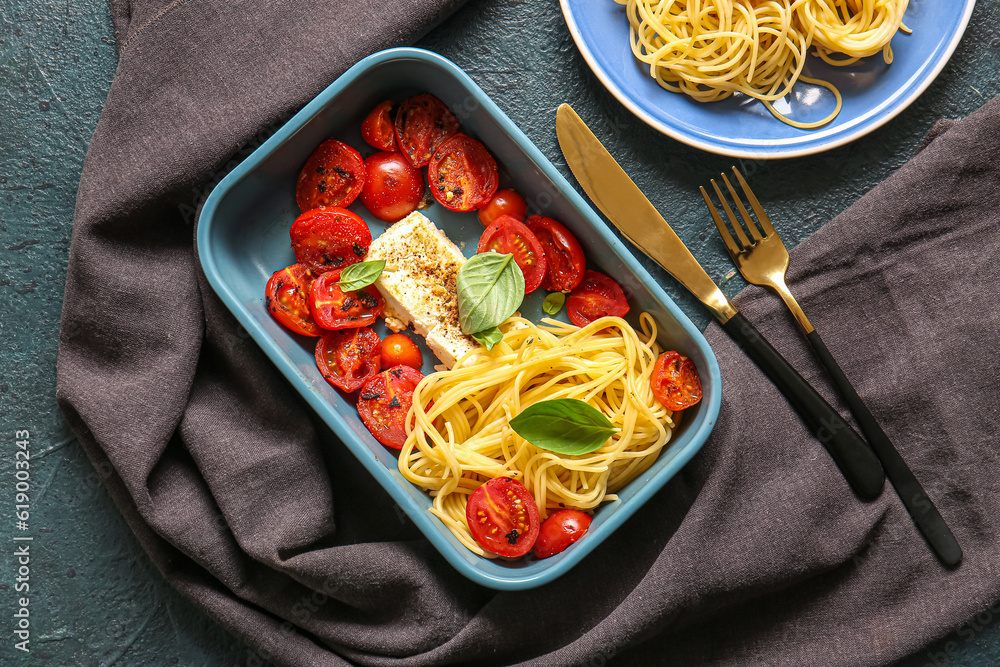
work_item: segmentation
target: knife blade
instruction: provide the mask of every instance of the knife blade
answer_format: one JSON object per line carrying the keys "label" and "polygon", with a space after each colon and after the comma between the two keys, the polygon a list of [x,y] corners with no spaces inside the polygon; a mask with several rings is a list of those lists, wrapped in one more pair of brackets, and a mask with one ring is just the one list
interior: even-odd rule
{"label": "knife blade", "polygon": [[813,434],[827,450],[858,497],[864,500],[872,500],[881,493],[885,478],[881,465],[873,452],[857,433],[767,341],[725,296],[666,221],[583,121],[567,103],[557,109],[556,127],[558,142],[570,169],[593,202],[621,233],[677,280],[705,305],[730,336],[780,390]]}

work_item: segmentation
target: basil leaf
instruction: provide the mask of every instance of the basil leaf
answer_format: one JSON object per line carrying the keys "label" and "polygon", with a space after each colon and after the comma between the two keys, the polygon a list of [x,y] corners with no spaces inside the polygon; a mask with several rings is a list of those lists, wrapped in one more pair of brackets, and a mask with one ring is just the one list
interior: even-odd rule
{"label": "basil leaf", "polygon": [[342,291],[346,292],[351,291],[355,291],[372,284],[379,278],[386,264],[386,260],[375,260],[373,261],[364,261],[350,265],[343,270],[338,283]]}
{"label": "basil leaf", "polygon": [[471,337],[484,346],[488,350],[492,350],[495,345],[503,339],[503,334],[497,326],[483,331],[472,333]]}
{"label": "basil leaf", "polygon": [[475,255],[465,262],[458,272],[456,282],[460,329],[463,333],[470,334],[483,331],[497,326],[517,311],[523,299],[525,286],[523,274],[510,254],[499,254],[492,251]]}
{"label": "basil leaf", "polygon": [[577,399],[554,399],[539,402],[529,406],[509,422],[512,429],[534,446],[561,454],[572,455],[581,455],[600,449],[617,430],[605,415],[585,402]]}
{"label": "basil leaf", "polygon": [[542,309],[547,315],[554,316],[558,314],[564,305],[566,297],[563,292],[551,292],[544,300],[542,304]]}

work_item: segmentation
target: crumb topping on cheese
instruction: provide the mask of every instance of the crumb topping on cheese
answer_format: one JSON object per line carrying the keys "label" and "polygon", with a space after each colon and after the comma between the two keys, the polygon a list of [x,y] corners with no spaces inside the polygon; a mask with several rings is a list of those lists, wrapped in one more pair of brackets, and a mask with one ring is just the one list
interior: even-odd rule
{"label": "crumb topping on cheese", "polygon": [[384,313],[387,326],[396,332],[405,328],[425,337],[428,345],[438,358],[450,368],[463,354],[478,347],[474,339],[461,333],[458,317],[456,282],[458,271],[466,259],[455,244],[424,215],[417,211],[391,226],[370,245],[366,260],[386,260],[385,270],[375,284],[385,299]]}

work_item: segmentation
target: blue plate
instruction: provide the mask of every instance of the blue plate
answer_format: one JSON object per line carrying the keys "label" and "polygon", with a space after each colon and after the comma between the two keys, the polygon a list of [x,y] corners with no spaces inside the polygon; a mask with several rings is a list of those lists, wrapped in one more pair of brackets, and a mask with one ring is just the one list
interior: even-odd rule
{"label": "blue plate", "polygon": [[[707,151],[742,158],[785,158],[818,153],[850,142],[883,125],[912,103],[938,75],[958,44],[971,16],[975,0],[910,0],[903,22],[914,31],[910,36],[899,32],[891,42],[895,60],[889,67],[879,54],[848,67],[833,67],[812,56],[804,67],[806,75],[832,82],[843,95],[843,110],[830,124],[814,130],[801,130],[775,119],[760,102],[740,94],[715,103],[699,103],[684,95],[664,90],[649,75],[649,68],[635,58],[630,47],[628,21],[623,7],[612,0],[561,0],[563,14],[580,52],[603,85],[634,114],[655,129],[682,142]],[[834,109],[833,96],[824,88],[798,82],[793,90],[793,99],[774,103],[779,112],[801,121],[818,120]]]}
{"label": "blue plate", "polygon": [[[721,384],[717,360],[700,333],[554,167],[464,72],[439,55],[417,49],[391,49],[363,59],[315,98],[218,184],[202,207],[197,234],[198,255],[210,284],[235,317],[295,388],[452,565],[475,582],[498,589],[524,589],[547,583],[569,570],[626,520],[690,459],[708,437],[719,411]],[[298,213],[294,192],[298,171],[316,146],[329,137],[339,138],[366,154],[376,152],[361,140],[359,128],[364,116],[381,100],[398,99],[426,91],[443,100],[460,119],[462,131],[483,141],[499,162],[501,187],[515,187],[529,202],[529,211],[546,214],[565,223],[581,241],[591,266],[616,278],[629,296],[633,313],[650,312],[660,325],[660,343],[668,349],[676,349],[694,360],[702,379],[704,400],[685,414],[669,445],[650,469],[618,494],[620,499],[598,508],[588,536],[561,554],[541,561],[529,556],[516,561],[488,560],[466,550],[430,511],[431,498],[398,473],[396,451],[381,446],[364,427],[351,400],[324,381],[314,363],[315,339],[294,335],[275,322],[264,308],[264,287],[271,273],[295,262],[289,243],[288,229]],[[454,213],[436,204],[424,212],[469,255],[474,253],[482,227],[473,213]],[[386,228],[358,202],[350,208],[366,219],[375,237]],[[542,295],[532,295],[521,310],[528,317],[539,318]],[[424,347],[425,374],[437,360]]]}

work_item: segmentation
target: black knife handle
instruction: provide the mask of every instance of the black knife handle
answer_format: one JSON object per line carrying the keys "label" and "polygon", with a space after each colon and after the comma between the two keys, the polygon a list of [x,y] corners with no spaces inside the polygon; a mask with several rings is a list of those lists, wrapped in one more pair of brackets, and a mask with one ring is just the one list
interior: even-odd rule
{"label": "black knife handle", "polygon": [[948,567],[955,567],[960,563],[963,554],[960,546],[941,515],[895,447],[891,442],[860,397],[815,330],[805,335],[817,356],[832,378],[837,388],[857,420],[868,442],[880,460],[887,476],[916,525],[941,562]]}
{"label": "black knife handle", "polygon": [[737,313],[721,326],[727,333],[769,378],[782,393],[810,430],[827,450],[857,496],[868,502],[879,496],[884,485],[885,474],[874,453],[854,430],[770,344],[741,313]]}

